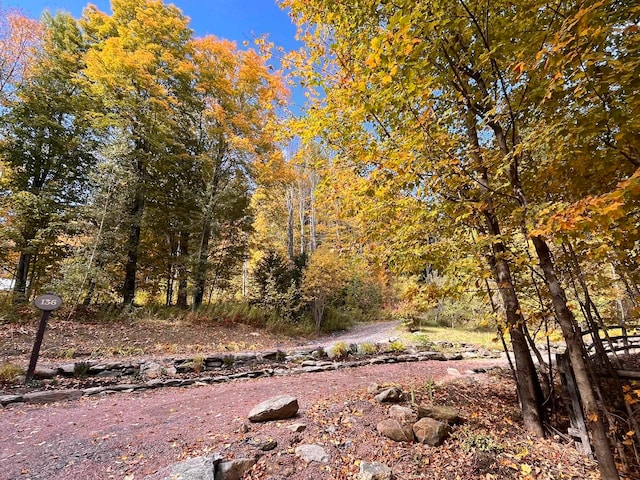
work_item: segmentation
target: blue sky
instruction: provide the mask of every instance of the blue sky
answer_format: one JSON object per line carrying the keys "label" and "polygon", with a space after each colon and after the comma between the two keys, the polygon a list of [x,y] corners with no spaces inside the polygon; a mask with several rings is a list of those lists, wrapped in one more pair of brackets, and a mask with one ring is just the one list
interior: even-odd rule
{"label": "blue sky", "polygon": [[[272,0],[165,0],[165,3],[172,3],[191,19],[190,25],[197,37],[209,34],[236,41],[239,47],[243,48],[242,42],[267,33],[271,41],[287,50],[298,49],[299,45],[295,40],[295,27],[291,22],[287,12],[283,10]],[[58,10],[70,12],[75,18],[79,18],[83,9],[89,2],[95,5],[102,11],[110,13],[110,0],[0,0],[4,6],[18,7],[28,16],[39,18],[43,10],[47,9],[54,13]],[[303,103],[300,92],[295,91],[292,100],[299,105]]]}
{"label": "blue sky", "polygon": [[[213,34],[219,37],[235,40],[240,44],[245,40],[249,40],[255,35],[269,33],[272,41],[281,46],[290,49],[295,47],[295,28],[290,21],[288,14],[277,6],[274,0],[179,0],[169,1],[165,0],[166,3],[172,3],[182,10],[185,15],[191,18],[191,26],[195,31],[197,36],[203,36],[207,34]],[[90,2],[86,0],[5,0],[0,2],[7,6],[14,6],[21,9],[30,16],[38,18],[43,10],[47,9],[53,12],[57,10],[64,10],[70,12],[75,18],[79,17],[83,9],[88,3],[92,3],[104,12],[110,12],[110,0],[94,0]]]}

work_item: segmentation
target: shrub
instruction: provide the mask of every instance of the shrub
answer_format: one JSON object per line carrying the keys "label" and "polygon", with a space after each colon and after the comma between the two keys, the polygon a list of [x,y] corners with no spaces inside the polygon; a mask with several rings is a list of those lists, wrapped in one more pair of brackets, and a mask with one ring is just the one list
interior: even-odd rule
{"label": "shrub", "polygon": [[389,351],[394,352],[404,352],[406,348],[403,342],[399,340],[395,340],[389,344],[388,349]]}
{"label": "shrub", "polygon": [[255,288],[251,296],[251,303],[276,314],[286,320],[293,321],[299,320],[302,312],[301,291],[302,272],[306,264],[306,254],[296,257],[292,263],[277,251],[269,250],[258,264],[253,274],[254,278]]}
{"label": "shrub", "polygon": [[347,330],[353,323],[349,312],[344,311],[334,307],[328,307],[325,311],[324,318],[321,324],[320,330],[326,333],[330,333],[338,331]]}
{"label": "shrub", "polygon": [[89,370],[91,366],[88,362],[79,362],[74,365],[74,377],[78,378],[82,378],[86,376],[89,372]]}
{"label": "shrub", "polygon": [[374,344],[369,342],[365,342],[358,345],[358,353],[362,355],[370,355],[378,353],[378,347]]}
{"label": "shrub", "polygon": [[350,351],[349,346],[344,342],[337,342],[330,347],[327,352],[328,356],[332,359],[341,359],[346,358]]}
{"label": "shrub", "polygon": [[192,367],[194,372],[199,374],[200,373],[205,369],[205,357],[204,357],[200,355],[197,355],[193,357],[192,362]]}
{"label": "shrub", "polygon": [[489,453],[498,453],[505,448],[499,443],[495,441],[491,435],[471,431],[468,429],[462,428],[455,434],[461,441],[461,447],[466,452],[477,451]]}
{"label": "shrub", "polygon": [[8,382],[12,381],[17,377],[26,373],[24,369],[20,366],[9,362],[3,362],[0,366],[0,381]]}
{"label": "shrub", "polygon": [[413,337],[417,345],[427,348],[433,348],[434,346],[433,342],[431,341],[427,335],[420,333],[414,333]]}

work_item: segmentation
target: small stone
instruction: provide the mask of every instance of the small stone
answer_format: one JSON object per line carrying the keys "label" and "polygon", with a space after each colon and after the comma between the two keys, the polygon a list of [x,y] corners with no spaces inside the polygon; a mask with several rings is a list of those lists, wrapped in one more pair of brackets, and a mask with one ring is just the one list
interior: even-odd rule
{"label": "small stone", "polygon": [[393,475],[391,469],[385,465],[381,463],[377,462],[366,462],[362,461],[360,464],[360,468],[357,480],[393,480]]}
{"label": "small stone", "polygon": [[371,394],[377,394],[380,390],[380,385],[376,383],[373,383],[369,385],[367,389],[367,392]]}
{"label": "small stone", "polygon": [[320,463],[328,463],[330,459],[324,448],[319,445],[311,444],[306,444],[298,446],[295,450],[295,454],[304,460],[309,463],[314,461]]}
{"label": "small stone", "polygon": [[397,442],[410,442],[414,440],[413,432],[410,425],[404,425],[396,419],[387,419],[378,423],[376,429],[378,433],[388,438]]}
{"label": "small stone", "polygon": [[248,433],[250,430],[250,428],[248,424],[247,423],[243,423],[240,428],[240,432],[244,434]]}
{"label": "small stone", "polygon": [[22,402],[24,398],[20,395],[3,395],[1,396],[0,397],[0,405],[6,406],[7,404]]}
{"label": "small stone", "polygon": [[299,433],[304,431],[308,427],[304,424],[300,423],[295,423],[286,427],[286,428],[295,433]]}
{"label": "small stone", "polygon": [[447,368],[447,374],[453,376],[458,377],[462,376],[460,372],[457,369],[453,368]]}
{"label": "small stone", "polygon": [[392,387],[382,391],[374,397],[376,401],[383,403],[384,402],[397,402],[402,401],[403,397],[403,392],[396,387]]}
{"label": "small stone", "polygon": [[75,372],[75,363],[69,363],[71,364],[66,364],[62,365],[57,368],[57,373],[66,376],[73,376]]}
{"label": "small stone", "polygon": [[258,447],[261,451],[270,451],[276,448],[278,444],[277,441],[273,440],[268,440],[270,441],[265,442]]}
{"label": "small stone", "polygon": [[432,446],[438,446],[442,444],[450,434],[450,427],[444,423],[431,418],[426,417],[419,420],[413,427],[413,432],[418,442]]}
{"label": "small stone", "polygon": [[102,387],[98,386],[100,387],[93,387],[87,388],[83,390],[83,395],[90,396],[99,394],[106,390],[106,387]]}

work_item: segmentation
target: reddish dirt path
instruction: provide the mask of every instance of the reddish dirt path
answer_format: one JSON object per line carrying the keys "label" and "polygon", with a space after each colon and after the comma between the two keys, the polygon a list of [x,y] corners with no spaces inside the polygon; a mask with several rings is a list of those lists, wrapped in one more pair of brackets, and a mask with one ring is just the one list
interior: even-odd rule
{"label": "reddish dirt path", "polygon": [[134,394],[120,394],[45,406],[16,404],[0,410],[0,480],[45,479],[49,480],[140,479],[182,459],[181,455],[186,448],[196,446],[201,450],[222,450],[226,439],[235,435],[251,407],[265,399],[284,393],[297,396],[300,404],[300,417],[304,421],[306,407],[320,400],[337,401],[350,391],[361,389],[374,382],[414,383],[447,378],[447,368],[453,367],[462,372],[473,367],[503,364],[501,360],[472,361],[426,362],[378,365],[319,373],[261,379],[187,388],[170,388]]}

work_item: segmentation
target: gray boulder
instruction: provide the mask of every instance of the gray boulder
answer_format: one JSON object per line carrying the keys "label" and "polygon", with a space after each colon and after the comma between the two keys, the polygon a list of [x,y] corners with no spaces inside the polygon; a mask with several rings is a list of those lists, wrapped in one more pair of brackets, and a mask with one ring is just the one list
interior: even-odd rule
{"label": "gray boulder", "polygon": [[195,457],[167,467],[162,473],[164,480],[215,480],[215,470],[216,466],[222,459],[217,455],[206,457]]}
{"label": "gray boulder", "polygon": [[299,407],[297,399],[294,397],[286,395],[282,395],[267,400],[255,406],[248,414],[248,419],[252,422],[262,422],[272,420],[280,420],[290,418],[297,414]]}
{"label": "gray boulder", "polygon": [[50,379],[54,378],[57,374],[57,369],[53,369],[44,367],[40,367],[35,370],[34,374],[34,378],[39,379]]}
{"label": "gray boulder", "polygon": [[80,398],[84,393],[80,390],[51,390],[49,391],[43,391],[28,393],[23,395],[24,402],[29,403],[39,403],[37,404],[50,403],[64,401]]}

